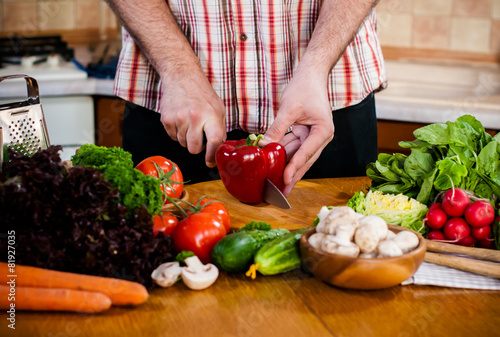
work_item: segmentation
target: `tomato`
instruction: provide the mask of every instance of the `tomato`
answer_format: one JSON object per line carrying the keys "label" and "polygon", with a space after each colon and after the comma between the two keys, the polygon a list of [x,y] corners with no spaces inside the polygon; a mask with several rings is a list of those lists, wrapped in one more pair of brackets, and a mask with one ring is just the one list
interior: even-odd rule
{"label": "tomato", "polygon": [[161,213],[154,216],[153,219],[153,230],[155,237],[160,231],[165,235],[170,235],[178,223],[178,218],[171,212],[166,211]]}
{"label": "tomato", "polygon": [[226,230],[226,232],[229,232],[230,228],[230,217],[228,212],[226,208],[222,203],[217,201],[213,199],[202,199],[200,202],[200,206],[202,206],[200,212],[206,212],[214,214],[217,214],[222,222]]}
{"label": "tomato", "polygon": [[[149,175],[159,179],[161,184],[161,188],[166,195],[171,198],[180,198],[183,190],[183,186],[184,182],[182,173],[176,164],[165,157],[159,156],[153,156],[145,159],[136,166],[136,169],[147,175]],[[169,201],[165,199],[165,204]]]}
{"label": "tomato", "polygon": [[172,237],[174,241],[174,247],[178,252],[185,251],[192,251],[203,263],[207,263],[211,261],[211,254],[214,247],[220,239],[221,239],[227,234],[223,223],[217,214],[205,212],[191,214],[179,222],[172,233]]}

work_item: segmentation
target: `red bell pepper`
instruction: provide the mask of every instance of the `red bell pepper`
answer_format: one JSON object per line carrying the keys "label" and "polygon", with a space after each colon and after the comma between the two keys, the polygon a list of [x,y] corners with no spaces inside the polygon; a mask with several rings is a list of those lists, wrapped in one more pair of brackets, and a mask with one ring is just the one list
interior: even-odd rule
{"label": "red bell pepper", "polygon": [[286,153],[284,147],[277,143],[271,143],[263,147],[258,146],[259,140],[263,138],[263,134],[258,136],[251,134],[247,139],[232,141],[226,141],[216,150],[216,162],[222,181],[229,193],[239,200],[246,203],[255,204],[262,202],[263,200],[265,180],[268,179],[283,192],[284,189],[283,174],[286,163]]}

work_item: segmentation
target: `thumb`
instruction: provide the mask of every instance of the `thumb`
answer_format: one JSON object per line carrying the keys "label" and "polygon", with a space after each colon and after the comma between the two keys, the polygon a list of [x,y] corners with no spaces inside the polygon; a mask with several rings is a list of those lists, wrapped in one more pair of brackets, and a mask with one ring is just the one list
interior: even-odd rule
{"label": "thumb", "polygon": [[280,142],[283,137],[290,127],[292,123],[290,123],[285,119],[280,117],[278,113],[274,121],[265,133],[264,137],[260,143],[264,146],[270,143],[275,142]]}

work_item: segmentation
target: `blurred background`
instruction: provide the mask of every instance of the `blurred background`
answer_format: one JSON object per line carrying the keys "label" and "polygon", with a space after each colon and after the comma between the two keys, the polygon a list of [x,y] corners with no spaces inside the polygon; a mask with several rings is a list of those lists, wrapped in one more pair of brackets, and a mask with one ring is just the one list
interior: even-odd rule
{"label": "blurred background", "polygon": [[[378,29],[386,62],[389,83],[388,88],[376,95],[379,124],[379,152],[398,152],[397,140],[413,140],[412,130],[429,123],[453,120],[466,113],[475,115],[492,134],[500,129],[500,0],[381,0],[377,6]],[[0,0],[0,37],[11,49],[27,45],[26,39],[43,36],[55,36],[65,43],[64,51],[54,47],[62,57],[57,69],[43,65],[47,58],[36,59],[24,65],[20,60],[27,52],[14,58],[4,58],[0,76],[20,71],[31,74],[40,81],[40,90],[52,142],[66,143],[70,151],[84,141],[107,146],[120,146],[123,102],[112,95],[113,68],[120,50],[120,25],[113,13],[103,0]],[[70,133],[85,135],[78,139],[69,140],[56,134],[61,128],[60,120],[64,117],[78,128]],[[87,120],[76,123],[65,111],[74,109],[85,105]],[[18,88],[1,85],[0,98],[5,102],[13,99]],[[56,106],[64,99],[71,98],[69,108],[65,104],[63,112],[52,113],[51,101],[56,100]],[[0,54],[8,55],[6,49],[0,49]]]}

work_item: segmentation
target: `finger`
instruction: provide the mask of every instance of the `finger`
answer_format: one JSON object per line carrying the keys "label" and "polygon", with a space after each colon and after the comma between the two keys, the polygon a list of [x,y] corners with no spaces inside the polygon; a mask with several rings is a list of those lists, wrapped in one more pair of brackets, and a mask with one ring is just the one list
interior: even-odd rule
{"label": "finger", "polygon": [[[304,141],[293,157],[291,159],[284,172],[284,180],[285,184],[289,184],[292,182],[292,178],[296,175],[298,171],[305,167],[307,172],[307,170],[317,158],[323,149],[333,137],[333,133],[329,133],[327,128],[312,127],[308,137]],[[307,166],[306,166],[312,159],[314,160]]]}
{"label": "finger", "polygon": [[178,141],[181,146],[186,147],[187,147],[187,142],[186,137],[187,139],[187,134],[188,130],[187,125],[181,125],[177,127],[177,134],[176,136]]}
{"label": "finger", "polygon": [[219,122],[214,121],[216,120],[208,120],[205,124],[203,129],[206,137],[206,154],[205,158],[207,167],[215,167],[216,164],[215,159],[215,154],[217,149],[222,143],[226,138],[225,121]]}
{"label": "finger", "polygon": [[162,124],[163,124],[165,130],[169,136],[172,140],[177,141],[177,129],[175,125],[176,124],[173,124],[167,123],[162,120]]}
{"label": "finger", "polygon": [[188,130],[186,136],[187,147],[188,151],[192,154],[198,154],[203,150],[205,146],[204,141],[204,137],[203,128],[192,125]]}
{"label": "finger", "polygon": [[318,158],[322,152],[322,148],[321,150],[317,151],[315,155],[304,165],[296,171],[289,184],[285,185],[283,192],[284,195],[287,196],[293,188],[298,181],[300,181],[305,174]]}
{"label": "finger", "polygon": [[290,127],[294,123],[289,118],[283,117],[287,115],[278,113],[274,121],[265,133],[263,138],[261,142],[258,143],[263,146],[273,142],[280,142]]}
{"label": "finger", "polygon": [[298,150],[299,149],[301,145],[301,141],[297,138],[285,145],[284,146],[287,158],[287,161],[289,161]]}

